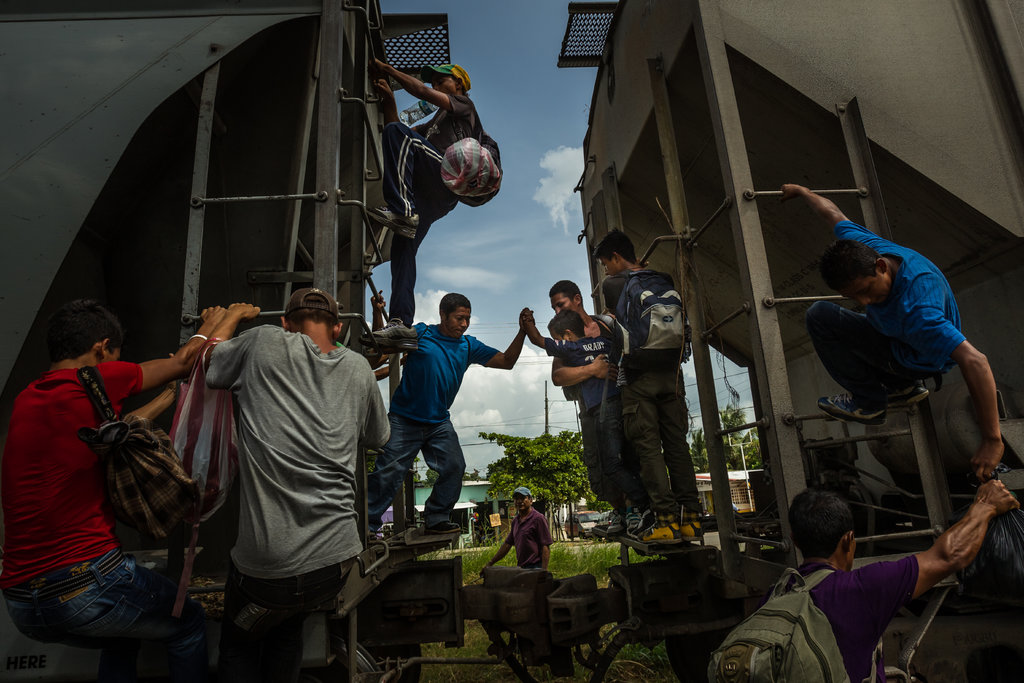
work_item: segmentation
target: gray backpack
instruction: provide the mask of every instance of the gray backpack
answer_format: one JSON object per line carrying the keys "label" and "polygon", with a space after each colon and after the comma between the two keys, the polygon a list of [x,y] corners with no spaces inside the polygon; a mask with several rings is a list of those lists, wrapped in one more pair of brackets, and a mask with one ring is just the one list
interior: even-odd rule
{"label": "gray backpack", "polygon": [[794,569],[790,568],[784,572],[774,588],[768,601],[735,628],[712,655],[708,670],[708,683],[759,683],[800,682],[849,683],[842,657],[827,617],[813,602],[810,591],[832,573],[832,569],[821,569],[804,578]]}

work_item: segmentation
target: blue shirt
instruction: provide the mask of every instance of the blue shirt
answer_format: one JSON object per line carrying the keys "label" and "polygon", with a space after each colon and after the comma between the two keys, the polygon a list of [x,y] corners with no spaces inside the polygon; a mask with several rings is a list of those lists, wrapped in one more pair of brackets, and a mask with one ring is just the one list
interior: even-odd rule
{"label": "blue shirt", "polygon": [[442,335],[439,326],[419,323],[414,326],[418,336],[418,349],[409,352],[401,382],[391,401],[390,412],[417,422],[436,424],[450,419],[449,409],[457,394],[465,372],[472,363],[486,365],[499,351],[467,335],[455,338]]}
{"label": "blue shirt", "polygon": [[929,372],[946,372],[956,364],[950,357],[954,349],[967,339],[962,333],[959,312],[949,283],[938,268],[919,253],[891,242],[850,221],[841,221],[834,226],[836,238],[853,240],[869,246],[880,254],[896,256],[902,261],[894,276],[891,290],[886,300],[880,304],[866,305],[866,315],[870,324],[881,333],[892,339],[891,346],[894,357],[904,367]]}
{"label": "blue shirt", "polygon": [[[599,355],[603,354],[607,356],[612,353],[612,344],[606,337],[589,337],[573,341],[564,341],[545,338],[545,349],[548,355],[563,360],[567,366],[580,367],[590,364]],[[614,382],[595,377],[590,377],[581,384],[581,391],[585,409],[589,411],[601,404],[604,399],[617,395],[621,392]]]}

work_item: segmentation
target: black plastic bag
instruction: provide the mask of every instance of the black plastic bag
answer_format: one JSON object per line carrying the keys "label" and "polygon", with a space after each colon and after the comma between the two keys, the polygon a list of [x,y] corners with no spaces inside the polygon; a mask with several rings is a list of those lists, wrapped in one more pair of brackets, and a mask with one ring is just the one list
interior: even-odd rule
{"label": "black plastic bag", "polygon": [[[980,550],[972,563],[962,571],[961,577],[968,594],[999,601],[1024,605],[1024,509],[1014,509],[991,520],[987,533]],[[962,517],[964,510],[956,516]]]}

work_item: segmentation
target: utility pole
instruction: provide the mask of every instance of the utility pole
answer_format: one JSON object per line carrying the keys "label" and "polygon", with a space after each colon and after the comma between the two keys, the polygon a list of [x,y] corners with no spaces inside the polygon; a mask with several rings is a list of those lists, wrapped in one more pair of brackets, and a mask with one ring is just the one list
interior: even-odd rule
{"label": "utility pole", "polygon": [[544,398],[545,420],[545,425],[544,432],[546,435],[550,433],[549,422],[549,413],[548,390],[548,383],[546,380],[544,383]]}

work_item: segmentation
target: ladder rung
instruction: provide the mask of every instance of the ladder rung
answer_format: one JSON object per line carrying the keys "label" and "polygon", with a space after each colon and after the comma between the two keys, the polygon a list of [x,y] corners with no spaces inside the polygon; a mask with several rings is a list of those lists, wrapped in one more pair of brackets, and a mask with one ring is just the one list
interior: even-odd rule
{"label": "ladder rung", "polygon": [[909,436],[911,433],[910,429],[903,429],[847,437],[812,440],[804,442],[803,447],[807,449],[817,448],[829,446],[868,441],[881,440],[903,436]]}

